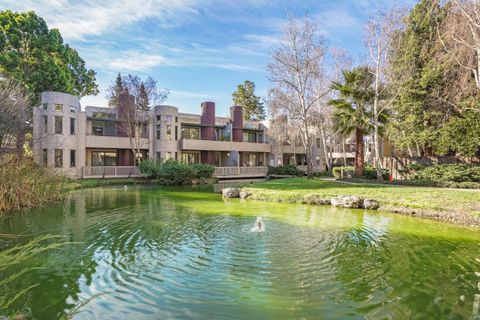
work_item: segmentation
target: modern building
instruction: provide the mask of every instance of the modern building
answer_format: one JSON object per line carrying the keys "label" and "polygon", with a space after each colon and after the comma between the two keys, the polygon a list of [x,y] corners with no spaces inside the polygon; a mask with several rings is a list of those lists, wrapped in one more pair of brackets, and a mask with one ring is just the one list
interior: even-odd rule
{"label": "modern building", "polygon": [[[170,159],[185,163],[203,163],[216,166],[215,175],[219,177],[253,177],[266,175],[267,165],[273,166],[287,164],[305,165],[305,149],[299,145],[290,145],[275,140],[269,133],[268,121],[263,122],[244,120],[242,106],[231,106],[229,117],[217,117],[214,102],[202,102],[200,114],[181,113],[177,107],[165,105],[159,105],[146,112],[135,113],[133,95],[121,94],[118,108],[111,108],[87,106],[82,110],[78,97],[68,94],[56,92],[43,92],[41,98],[41,105],[34,108],[33,127],[34,144],[33,148],[35,160],[40,164],[55,168],[72,177],[114,177],[138,175],[137,159],[151,159],[162,162]],[[316,170],[323,171],[324,167],[319,144],[313,147]]]}

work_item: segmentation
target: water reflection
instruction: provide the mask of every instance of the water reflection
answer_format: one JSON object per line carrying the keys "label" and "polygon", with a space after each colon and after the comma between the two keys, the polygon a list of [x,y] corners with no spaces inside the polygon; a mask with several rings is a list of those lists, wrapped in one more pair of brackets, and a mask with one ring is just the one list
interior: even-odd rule
{"label": "water reflection", "polygon": [[[458,229],[435,223],[388,215],[323,207],[232,201],[224,203],[218,195],[207,193],[132,187],[125,191],[122,187],[88,190],[71,194],[64,203],[8,218],[0,223],[0,232],[26,235],[19,239],[7,239],[7,246],[47,233],[64,235],[68,241],[79,242],[38,257],[27,266],[40,265],[43,269],[31,272],[14,285],[19,288],[38,283],[30,293],[32,309],[38,319],[54,319],[71,309],[73,305],[98,293],[105,293],[85,306],[78,319],[102,318],[106,319],[209,318],[373,318],[443,318],[463,317],[472,313],[473,301],[458,302],[458,296],[473,297],[476,289],[474,257],[478,255],[478,235],[471,231]],[[268,232],[253,235],[250,230],[254,218],[261,215],[268,222]]]}

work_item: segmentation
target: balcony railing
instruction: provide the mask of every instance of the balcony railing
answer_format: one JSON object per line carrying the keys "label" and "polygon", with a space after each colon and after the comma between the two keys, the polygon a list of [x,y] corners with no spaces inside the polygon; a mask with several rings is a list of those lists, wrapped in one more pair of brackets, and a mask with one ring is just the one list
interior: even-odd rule
{"label": "balcony railing", "polygon": [[215,167],[213,175],[218,178],[226,178],[247,177],[266,177],[268,169],[266,166],[253,166],[251,167]]}
{"label": "balcony railing", "polygon": [[123,177],[136,177],[140,176],[140,172],[138,167],[132,166],[91,166],[87,167],[82,167],[82,177],[85,178],[102,177],[100,178]]}

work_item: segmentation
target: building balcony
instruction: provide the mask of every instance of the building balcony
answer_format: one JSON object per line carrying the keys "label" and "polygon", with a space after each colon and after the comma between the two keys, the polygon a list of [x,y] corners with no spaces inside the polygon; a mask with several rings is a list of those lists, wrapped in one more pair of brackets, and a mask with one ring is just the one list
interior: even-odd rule
{"label": "building balcony", "polygon": [[230,141],[215,141],[207,140],[185,139],[181,139],[179,143],[180,149],[183,150],[208,151],[224,151],[229,152],[233,151],[244,152],[264,152],[268,153],[271,152],[271,147],[269,143],[238,142]]}
{"label": "building balcony", "polygon": [[[85,146],[87,148],[102,148],[123,149],[131,149],[130,141],[128,137],[105,136],[86,135]],[[144,149],[148,149],[149,147],[148,143],[148,139],[142,137],[139,142],[134,144],[141,146],[143,150]]]}

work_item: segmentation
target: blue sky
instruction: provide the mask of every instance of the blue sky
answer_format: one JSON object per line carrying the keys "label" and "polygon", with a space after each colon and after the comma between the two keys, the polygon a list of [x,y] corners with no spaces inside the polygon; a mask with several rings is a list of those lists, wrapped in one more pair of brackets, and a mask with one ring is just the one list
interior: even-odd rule
{"label": "blue sky", "polygon": [[366,58],[363,46],[363,24],[380,5],[385,5],[386,1],[360,0],[351,1],[343,0],[330,1],[326,0],[297,1],[253,0],[230,1],[196,0],[92,0],[84,1],[62,0],[0,0],[0,8],[21,11],[33,10],[45,19],[50,28],[58,28],[68,44],[77,49],[89,68],[93,68],[97,73],[97,82],[100,87],[100,95],[82,98],[82,105],[106,105],[105,90],[118,72],[135,74],[144,77],[149,75],[156,79],[161,87],[169,88],[171,92],[166,104],[175,105],[185,112],[198,112],[200,103],[207,100],[216,102],[218,115],[225,115],[231,103],[231,94],[237,86],[245,80],[255,81],[258,95],[265,96],[270,85],[265,68],[270,59],[270,52],[278,42],[289,11],[299,18],[306,15],[318,24],[319,28],[329,45],[347,50],[356,61],[362,61]]}

